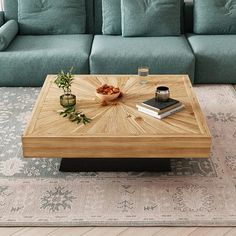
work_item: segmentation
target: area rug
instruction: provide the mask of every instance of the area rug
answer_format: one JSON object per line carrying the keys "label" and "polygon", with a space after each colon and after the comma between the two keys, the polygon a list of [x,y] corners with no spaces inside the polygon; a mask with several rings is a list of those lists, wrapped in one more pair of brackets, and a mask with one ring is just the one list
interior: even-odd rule
{"label": "area rug", "polygon": [[7,226],[200,226],[229,226],[236,225],[236,92],[231,85],[194,86],[214,140],[210,159],[171,159],[171,165],[172,171],[168,173],[139,173],[135,172],[123,173],[59,173],[60,159],[24,159],[22,155],[21,142],[21,136],[40,90],[39,88],[0,88],[0,226]]}

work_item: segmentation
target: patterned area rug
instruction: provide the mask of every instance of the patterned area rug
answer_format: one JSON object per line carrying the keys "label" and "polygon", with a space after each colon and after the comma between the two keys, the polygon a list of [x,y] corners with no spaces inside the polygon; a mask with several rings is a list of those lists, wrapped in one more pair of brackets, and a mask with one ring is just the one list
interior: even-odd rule
{"label": "patterned area rug", "polygon": [[0,88],[0,225],[5,226],[94,226],[98,225],[111,226],[157,226],[161,225],[176,226],[221,225],[228,226],[236,224],[236,92],[230,84],[229,85],[196,86],[195,90],[207,119],[213,138],[213,143],[211,159],[183,159],[171,160],[172,169],[171,173],[69,173],[65,174],[58,171],[61,159],[26,159],[22,158],[21,141],[21,136],[36,99],[39,93],[39,89],[33,88]]}

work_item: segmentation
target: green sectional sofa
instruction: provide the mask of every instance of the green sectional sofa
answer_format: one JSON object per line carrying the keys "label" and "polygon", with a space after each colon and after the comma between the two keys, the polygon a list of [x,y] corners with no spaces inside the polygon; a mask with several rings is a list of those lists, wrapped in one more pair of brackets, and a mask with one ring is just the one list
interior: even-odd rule
{"label": "green sectional sofa", "polygon": [[[136,74],[139,66],[149,66],[152,74],[188,74],[193,83],[236,83],[236,34],[214,34],[210,35],[193,33],[197,30],[201,29],[198,24],[202,23],[193,19],[199,14],[194,8],[192,3],[185,3],[181,9],[181,35],[153,37],[154,36],[124,37],[121,35],[106,35],[102,34],[103,27],[102,6],[102,0],[85,0],[86,18],[85,32],[83,33],[49,34],[23,34],[20,28],[21,24],[18,13],[18,2],[23,0],[4,0],[4,12],[0,12],[0,49],[1,47],[1,35],[8,35],[8,43],[3,36],[2,39],[5,47],[0,51],[0,86],[42,86],[47,74],[54,74],[62,69],[67,71],[72,65],[76,74]],[[13,19],[20,25],[17,33],[9,27],[12,30],[11,35],[5,24]]]}

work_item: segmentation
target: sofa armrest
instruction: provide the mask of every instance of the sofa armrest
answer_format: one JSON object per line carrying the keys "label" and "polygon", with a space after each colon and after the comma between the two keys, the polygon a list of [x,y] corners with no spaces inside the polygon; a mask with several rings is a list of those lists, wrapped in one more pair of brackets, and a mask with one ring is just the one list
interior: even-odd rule
{"label": "sofa armrest", "polygon": [[0,28],[4,23],[4,12],[0,11]]}
{"label": "sofa armrest", "polygon": [[14,20],[10,20],[0,27],[0,51],[2,51],[6,49],[10,44],[13,40],[17,34],[18,32],[18,23]]}

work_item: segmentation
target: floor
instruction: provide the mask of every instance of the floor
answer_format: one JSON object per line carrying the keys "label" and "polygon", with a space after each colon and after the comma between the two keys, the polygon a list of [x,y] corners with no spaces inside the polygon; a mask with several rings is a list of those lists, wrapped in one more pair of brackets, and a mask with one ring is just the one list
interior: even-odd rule
{"label": "floor", "polygon": [[[200,236],[236,236],[236,227],[63,227],[6,227],[2,227],[0,230],[0,236],[12,236],[10,235],[18,236],[78,236],[106,236],[104,235],[113,236],[128,236],[132,235],[139,236]],[[236,89],[236,85],[234,85],[235,91]]]}
{"label": "floor", "polygon": [[9,235],[17,236],[83,236],[119,236],[133,236],[131,235],[140,236],[201,236],[236,236],[236,228],[230,227],[145,227],[147,228],[138,227],[131,228],[125,227],[78,227],[70,228],[72,227],[65,228],[53,227],[49,228],[27,227],[18,227],[14,228],[0,228],[0,236],[11,236]]}

